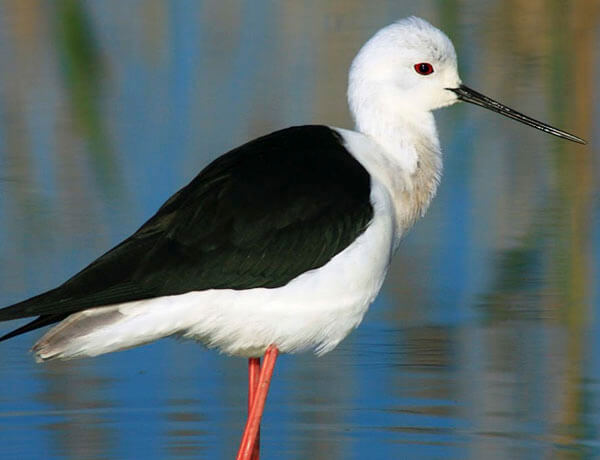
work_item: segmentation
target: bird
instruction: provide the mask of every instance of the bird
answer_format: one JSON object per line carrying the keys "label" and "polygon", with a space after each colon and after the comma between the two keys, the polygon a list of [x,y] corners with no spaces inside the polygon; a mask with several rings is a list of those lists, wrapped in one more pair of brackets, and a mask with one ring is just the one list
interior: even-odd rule
{"label": "bird", "polygon": [[413,16],[396,21],[376,32],[358,52],[350,67],[347,97],[355,126],[354,131],[325,125],[300,125],[276,131],[244,144],[220,156],[171,197],[136,232],[56,288],[0,310],[0,321],[34,317],[30,322],[0,337],[0,341],[49,325],[54,325],[31,348],[37,361],[90,357],[134,347],[166,337],[195,340],[224,354],[248,358],[248,416],[238,453],[237,460],[258,459],[260,423],[277,355],[311,350],[320,356],[332,350],[359,324],[380,290],[392,258],[403,235],[425,214],[437,190],[442,172],[442,153],[432,111],[461,101],[472,103],[569,141],[585,144],[583,139],[524,115],[464,85],[458,74],[456,52],[448,36],[428,22]]}

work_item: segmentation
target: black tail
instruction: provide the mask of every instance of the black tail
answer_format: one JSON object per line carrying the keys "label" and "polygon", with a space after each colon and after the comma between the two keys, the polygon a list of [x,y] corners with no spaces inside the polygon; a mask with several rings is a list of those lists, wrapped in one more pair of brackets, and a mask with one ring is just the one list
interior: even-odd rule
{"label": "black tail", "polygon": [[57,289],[54,289],[1,309],[0,310],[0,321],[5,321],[36,316],[39,316],[32,321],[0,337],[0,342],[25,333],[60,321],[69,315],[57,313],[53,314],[44,314],[35,312],[35,308],[41,305],[56,303],[55,296]]}
{"label": "black tail", "polygon": [[7,340],[14,337],[34,330],[63,320],[68,315],[43,315],[28,323],[0,337],[0,342]]}

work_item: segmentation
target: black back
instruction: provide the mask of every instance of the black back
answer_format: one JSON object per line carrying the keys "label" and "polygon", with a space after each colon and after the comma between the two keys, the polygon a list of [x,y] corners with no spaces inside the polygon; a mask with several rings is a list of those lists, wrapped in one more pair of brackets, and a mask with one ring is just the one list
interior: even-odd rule
{"label": "black back", "polygon": [[25,301],[0,310],[0,320],[41,315],[37,320],[9,335],[15,335],[62,319],[72,313],[93,307],[209,289],[278,288],[305,272],[322,266],[347,247],[365,230],[373,215],[370,199],[370,176],[364,168],[344,147],[340,135],[326,126],[298,126],[278,131],[252,141],[225,154],[214,161],[186,186],[175,194],[134,234],[57,288]]}

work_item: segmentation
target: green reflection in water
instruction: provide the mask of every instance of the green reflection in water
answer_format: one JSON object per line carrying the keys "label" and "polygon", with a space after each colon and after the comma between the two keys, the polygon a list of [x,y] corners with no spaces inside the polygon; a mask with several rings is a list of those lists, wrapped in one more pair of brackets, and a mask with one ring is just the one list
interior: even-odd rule
{"label": "green reflection in water", "polygon": [[69,97],[71,108],[76,125],[87,141],[92,163],[92,169],[98,183],[105,193],[116,193],[115,188],[118,184],[116,171],[118,166],[113,157],[104,126],[100,108],[100,99],[102,91],[102,80],[105,74],[99,48],[85,3],[77,0],[58,0],[55,11],[57,43],[61,58],[61,67],[65,88]]}

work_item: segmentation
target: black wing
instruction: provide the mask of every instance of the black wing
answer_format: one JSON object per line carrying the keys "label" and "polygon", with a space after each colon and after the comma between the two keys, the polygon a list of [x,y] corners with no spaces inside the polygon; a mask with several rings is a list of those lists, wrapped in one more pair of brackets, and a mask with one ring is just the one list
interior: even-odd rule
{"label": "black wing", "polygon": [[339,133],[325,126],[301,126],[278,131],[250,142],[216,159],[185,187],[172,196],[138,231],[60,286],[40,295],[0,310],[0,321],[40,315],[36,320],[8,334],[0,340],[64,319],[70,314],[88,308],[208,289],[227,289],[274,288],[282,286],[302,273],[322,266],[353,242],[365,229],[374,214],[370,201],[370,176],[364,168],[344,147]]}

